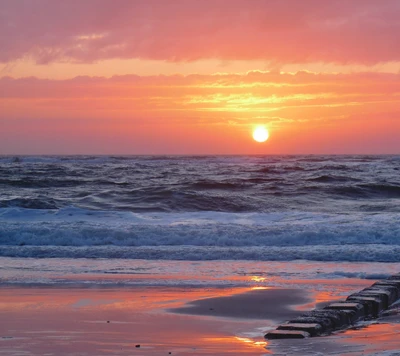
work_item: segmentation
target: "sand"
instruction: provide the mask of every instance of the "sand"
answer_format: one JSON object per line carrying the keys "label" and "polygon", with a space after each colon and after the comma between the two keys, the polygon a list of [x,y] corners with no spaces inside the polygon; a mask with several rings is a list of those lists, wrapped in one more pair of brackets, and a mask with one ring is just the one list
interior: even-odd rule
{"label": "sand", "polygon": [[252,330],[267,324],[263,321],[224,319],[179,314],[163,311],[168,308],[182,306],[186,301],[218,294],[223,295],[240,292],[239,290],[188,290],[152,287],[152,288],[113,289],[51,288],[1,288],[0,293],[0,317],[2,321],[0,329],[0,354],[9,356],[26,354],[33,355],[166,355],[170,353],[174,355],[213,354],[220,355],[242,353],[254,354],[255,349],[259,350],[255,354],[264,354],[264,341],[260,330],[258,338],[253,339],[237,338],[241,331]]}
{"label": "sand", "polygon": [[[175,288],[171,287],[87,288],[75,287],[65,288],[26,286],[22,287],[1,287],[0,292],[0,355],[170,355],[270,355],[359,355],[376,354],[391,355],[390,350],[400,350],[400,342],[397,335],[400,331],[399,317],[395,315],[376,321],[381,323],[359,329],[340,332],[330,336],[300,340],[275,340],[266,342],[263,338],[265,332],[275,327],[278,323],[298,314],[304,310],[323,302],[324,297],[314,290],[275,288],[260,289],[240,288]],[[372,282],[359,280],[360,287]],[[347,284],[344,278],[342,286]]]}
{"label": "sand", "polygon": [[301,314],[301,310],[296,310],[292,307],[298,305],[303,305],[312,301],[312,298],[308,296],[305,292],[299,289],[258,289],[242,293],[226,296],[195,300],[180,308],[170,309],[170,311],[184,314],[205,315],[224,317],[253,319],[272,320],[278,322],[284,319],[291,319]]}

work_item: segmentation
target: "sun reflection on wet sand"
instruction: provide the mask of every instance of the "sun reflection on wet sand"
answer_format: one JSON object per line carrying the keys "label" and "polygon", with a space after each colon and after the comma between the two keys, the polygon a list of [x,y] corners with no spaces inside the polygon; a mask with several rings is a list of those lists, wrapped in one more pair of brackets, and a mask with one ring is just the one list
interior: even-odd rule
{"label": "sun reflection on wet sand", "polygon": [[377,353],[383,350],[387,351],[394,350],[398,351],[400,348],[400,342],[398,337],[400,334],[400,315],[395,318],[388,318],[393,322],[386,323],[383,318],[381,322],[372,323],[366,327],[347,331],[343,335],[345,341],[354,345],[359,345],[363,351],[358,353],[354,353],[355,356],[364,355],[368,353]]}
{"label": "sun reflection on wet sand", "polygon": [[251,290],[266,290],[271,289],[273,288],[258,286],[254,286],[256,287],[251,287]]}
{"label": "sun reflection on wet sand", "polygon": [[237,352],[244,353],[249,353],[255,355],[273,354],[272,352],[266,349],[267,343],[266,341],[262,341],[258,339],[254,339],[243,337],[235,336],[229,337],[207,337],[202,339],[207,343],[212,344],[225,345],[229,345],[228,349],[233,347]]}
{"label": "sun reflection on wet sand", "polygon": [[33,355],[42,355],[48,353],[103,355],[123,355],[137,353],[136,345],[140,345],[140,355],[158,355],[170,352],[181,355],[191,355],[196,352],[209,355],[242,354],[262,355],[266,353],[265,344],[262,340],[262,333],[255,339],[237,339],[236,336],[245,331],[261,328],[268,323],[263,320],[241,320],[232,318],[228,323],[226,319],[207,316],[184,315],[165,312],[165,308],[173,306],[182,306],[189,300],[226,296],[246,291],[250,288],[218,289],[205,289],[153,288],[111,288],[83,289],[70,288],[66,289],[52,288],[8,288],[0,289],[0,317],[8,323],[0,325],[0,347],[9,356],[14,356],[26,351]]}
{"label": "sun reflection on wet sand", "polygon": [[[253,346],[257,348],[264,348],[266,347],[268,343],[265,341],[256,341],[252,339],[243,337],[237,337],[236,335],[235,339],[244,343],[248,345],[249,345]],[[270,353],[269,351],[268,353]]]}

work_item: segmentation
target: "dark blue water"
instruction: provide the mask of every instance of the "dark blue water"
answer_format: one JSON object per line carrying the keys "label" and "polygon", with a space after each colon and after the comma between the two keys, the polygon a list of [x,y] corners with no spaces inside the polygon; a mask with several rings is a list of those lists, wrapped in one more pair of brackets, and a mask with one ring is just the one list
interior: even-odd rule
{"label": "dark blue water", "polygon": [[168,259],[230,259],[292,260],[294,259],[400,261],[400,201],[400,156],[197,156],[147,157],[62,156],[56,157],[0,157],[0,256],[67,257],[100,257]]}
{"label": "dark blue water", "polygon": [[400,156],[292,156],[232,157],[86,157],[4,157],[0,159],[0,208],[15,207],[38,209],[58,209],[73,206],[85,209],[142,212],[188,212],[203,211],[239,212],[306,211],[348,212],[357,211],[400,211]]}

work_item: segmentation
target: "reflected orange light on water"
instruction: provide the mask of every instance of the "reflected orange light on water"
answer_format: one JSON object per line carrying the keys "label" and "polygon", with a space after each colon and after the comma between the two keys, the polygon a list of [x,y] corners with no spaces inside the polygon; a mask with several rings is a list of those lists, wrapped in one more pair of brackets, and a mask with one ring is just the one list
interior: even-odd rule
{"label": "reflected orange light on water", "polygon": [[235,344],[235,350],[240,350],[240,353],[250,353],[254,354],[255,349],[257,349],[264,354],[271,354],[271,351],[267,350],[266,347],[269,344],[265,341],[254,340],[250,338],[235,336],[231,337],[211,337],[203,338],[202,340],[207,343],[213,344],[217,344],[221,345],[226,344],[230,345],[231,348]]}
{"label": "reflected orange light on water", "polygon": [[269,287],[255,286],[256,287],[252,287],[251,290],[263,290],[272,289]]}
{"label": "reflected orange light on water", "polygon": [[243,337],[235,337],[235,339],[244,343],[248,345],[250,345],[258,348],[262,347],[262,348],[266,347],[268,343],[265,341],[256,341],[252,339]]}
{"label": "reflected orange light on water", "polygon": [[400,325],[397,320],[395,323],[385,322],[373,324],[367,327],[356,330],[349,330],[345,332],[346,341],[355,344],[362,345],[363,352],[355,353],[355,355],[363,355],[367,352],[378,352],[384,350],[388,351],[391,350],[398,350],[399,346],[398,336],[400,332]]}
{"label": "reflected orange light on water", "polygon": [[250,279],[251,281],[256,282],[264,282],[268,279],[267,278],[258,276],[251,276]]}

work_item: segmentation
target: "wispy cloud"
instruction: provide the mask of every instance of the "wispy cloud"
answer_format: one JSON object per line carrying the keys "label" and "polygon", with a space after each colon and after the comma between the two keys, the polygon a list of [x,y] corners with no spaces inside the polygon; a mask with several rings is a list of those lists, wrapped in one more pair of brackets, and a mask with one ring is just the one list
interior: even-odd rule
{"label": "wispy cloud", "polygon": [[244,74],[146,76],[128,75],[109,78],[93,77],[79,77],[67,80],[51,80],[32,78],[14,79],[10,77],[0,78],[0,99],[1,117],[24,118],[28,112],[31,117],[95,118],[128,118],[135,121],[166,118],[173,124],[177,122],[206,123],[239,122],[246,117],[248,121],[254,118],[284,118],[284,120],[271,119],[276,127],[291,122],[334,120],[338,117],[385,112],[397,111],[400,106],[400,74],[374,73],[330,74],[318,74],[307,72],[300,72],[293,74],[254,71]]}
{"label": "wispy cloud", "polygon": [[310,0],[219,0],[209,1],[187,0],[166,1],[162,0],[71,0],[65,1],[43,0],[28,1],[24,0],[1,0],[0,5],[0,61],[4,63],[23,58],[33,58],[38,64],[63,61],[88,62],[114,58],[134,58],[184,62],[212,58],[224,60],[251,60],[260,59],[277,64],[319,62],[347,64],[354,63],[371,65],[383,62],[400,61],[400,49],[398,35],[400,31],[400,2],[396,0],[340,0],[332,1]]}

